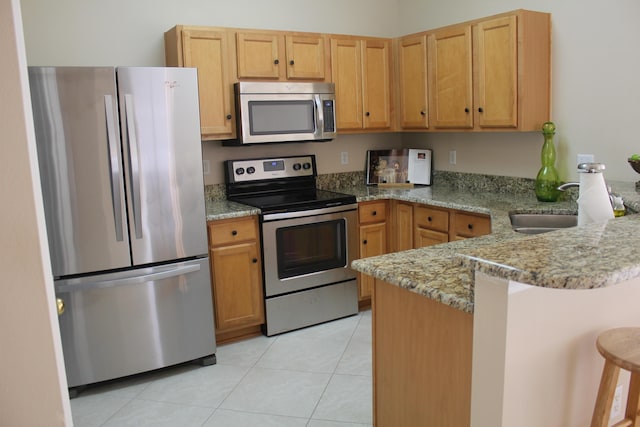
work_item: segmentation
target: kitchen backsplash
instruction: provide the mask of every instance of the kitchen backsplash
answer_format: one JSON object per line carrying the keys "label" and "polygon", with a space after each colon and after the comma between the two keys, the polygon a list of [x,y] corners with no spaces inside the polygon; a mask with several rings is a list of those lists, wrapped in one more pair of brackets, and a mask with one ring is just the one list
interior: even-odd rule
{"label": "kitchen backsplash", "polygon": [[[455,188],[482,192],[515,193],[534,192],[535,179],[512,177],[444,171],[434,171],[433,181],[435,185],[442,185]],[[357,187],[365,184],[365,175],[364,171],[324,174],[317,176],[317,187],[322,189],[339,191],[340,189]],[[205,197],[207,201],[226,200],[225,184],[215,184],[213,185],[205,185]],[[569,191],[565,197],[577,197],[577,192]]]}

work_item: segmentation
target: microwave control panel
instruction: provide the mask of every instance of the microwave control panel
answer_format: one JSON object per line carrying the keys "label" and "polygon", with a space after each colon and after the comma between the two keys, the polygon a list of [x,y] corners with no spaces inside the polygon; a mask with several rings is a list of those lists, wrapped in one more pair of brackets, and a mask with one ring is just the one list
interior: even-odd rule
{"label": "microwave control panel", "polygon": [[323,110],[324,124],[323,128],[324,132],[336,132],[335,125],[335,119],[334,100],[323,100]]}
{"label": "microwave control panel", "polygon": [[277,179],[282,179],[296,177],[312,177],[316,176],[315,155],[300,156],[241,160],[232,160],[226,161],[225,173],[227,174],[227,181],[233,183]]}

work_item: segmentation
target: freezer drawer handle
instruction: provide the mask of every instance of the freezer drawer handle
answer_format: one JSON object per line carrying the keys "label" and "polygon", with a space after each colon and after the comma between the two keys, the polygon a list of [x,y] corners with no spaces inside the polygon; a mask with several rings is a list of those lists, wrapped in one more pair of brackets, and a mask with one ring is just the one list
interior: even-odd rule
{"label": "freezer drawer handle", "polygon": [[123,241],[123,211],[121,202],[122,176],[121,170],[120,147],[118,146],[113,111],[113,100],[111,95],[104,95],[105,113],[106,117],[107,135],[111,174],[111,190],[116,239],[118,241]]}
{"label": "freezer drawer handle", "polygon": [[137,276],[117,279],[76,284],[61,285],[56,287],[56,292],[64,292],[88,290],[103,288],[110,288],[127,285],[132,285],[174,277],[198,271],[200,270],[200,264],[194,264],[177,267],[167,270]]}
{"label": "freezer drawer handle", "polygon": [[138,240],[142,238],[141,214],[139,164],[139,156],[137,139],[135,126],[133,102],[133,98],[131,94],[125,94],[125,105],[126,127],[130,150],[130,162],[132,182],[132,204],[134,219],[135,236]]}

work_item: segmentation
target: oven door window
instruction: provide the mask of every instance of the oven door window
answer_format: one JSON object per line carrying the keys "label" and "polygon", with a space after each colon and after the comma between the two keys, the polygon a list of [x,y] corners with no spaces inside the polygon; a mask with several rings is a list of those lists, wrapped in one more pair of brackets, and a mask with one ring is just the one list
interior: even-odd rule
{"label": "oven door window", "polygon": [[313,100],[283,100],[281,101],[249,101],[250,131],[251,135],[293,134],[302,133],[315,133],[315,124],[314,115],[315,113]]}
{"label": "oven door window", "polygon": [[346,267],[347,261],[346,238],[346,225],[343,219],[276,229],[276,241],[279,279],[284,279],[332,269]]}

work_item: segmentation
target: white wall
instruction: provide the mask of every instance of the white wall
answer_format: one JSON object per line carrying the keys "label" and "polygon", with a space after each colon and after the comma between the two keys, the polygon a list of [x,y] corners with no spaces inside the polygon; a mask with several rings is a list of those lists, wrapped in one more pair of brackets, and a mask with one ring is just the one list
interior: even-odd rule
{"label": "white wall", "polygon": [[[521,8],[551,13],[553,30],[553,86],[552,119],[557,125],[556,144],[558,151],[558,166],[562,179],[576,180],[575,166],[578,153],[595,154],[595,160],[606,164],[605,178],[636,182],[640,176],[633,171],[626,160],[629,155],[640,151],[640,144],[636,127],[640,118],[640,91],[638,43],[640,39],[640,3],[636,0],[618,0],[611,2],[572,0],[485,0],[481,1],[459,0],[400,0],[398,34],[406,34]],[[482,172],[492,174],[534,177],[539,167],[539,152],[542,145],[542,136],[538,134],[511,134],[511,143],[495,143],[494,140],[505,141],[504,136],[494,134],[470,135],[435,134],[427,137],[436,158],[436,169]],[[451,147],[457,149],[458,161],[456,167],[448,164],[448,151]]]}
{"label": "white wall", "polygon": [[54,295],[36,158],[35,138],[33,130],[20,11],[18,0],[1,0],[0,5],[0,51],[3,59],[0,63],[0,132],[2,136],[2,155],[0,159],[0,198],[3,202],[0,212],[0,263],[2,296],[0,302],[0,426],[57,426],[70,425],[71,418]]}

